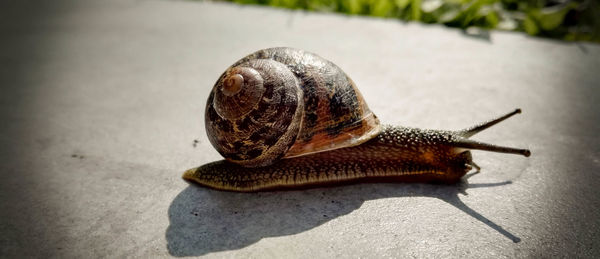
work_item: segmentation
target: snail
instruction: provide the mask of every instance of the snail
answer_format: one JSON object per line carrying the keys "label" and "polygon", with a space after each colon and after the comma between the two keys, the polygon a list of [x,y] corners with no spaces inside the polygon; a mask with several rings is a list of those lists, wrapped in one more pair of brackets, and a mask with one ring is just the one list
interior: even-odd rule
{"label": "snail", "polygon": [[183,178],[212,188],[233,191],[255,191],[291,188],[352,182],[376,181],[431,182],[455,183],[468,172],[479,167],[472,160],[470,150],[481,150],[530,156],[530,150],[488,144],[468,139],[473,135],[520,112],[520,109],[484,123],[459,131],[421,129],[398,126],[382,125],[375,114],[370,110],[354,83],[341,69],[331,62],[312,53],[292,48],[271,48],[258,51],[239,60],[226,70],[217,81],[208,98],[205,114],[205,126],[210,142],[226,160],[211,163],[185,172]]}

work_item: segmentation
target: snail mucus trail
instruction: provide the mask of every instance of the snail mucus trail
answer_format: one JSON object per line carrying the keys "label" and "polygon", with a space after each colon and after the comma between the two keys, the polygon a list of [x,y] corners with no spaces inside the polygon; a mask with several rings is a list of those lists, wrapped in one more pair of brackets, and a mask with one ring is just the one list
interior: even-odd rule
{"label": "snail mucus trail", "polygon": [[206,106],[205,125],[210,142],[225,159],[185,171],[183,178],[212,188],[231,191],[254,191],[372,181],[425,182],[455,183],[470,170],[479,168],[472,160],[470,150],[481,150],[530,156],[529,150],[494,145],[471,140],[471,136],[520,112],[520,108],[497,118],[463,130],[455,131],[422,129],[388,125],[380,125],[378,118],[372,113],[354,83],[341,69],[331,62],[311,53],[291,48],[271,48],[258,51],[240,60],[227,69],[217,81],[210,95]]}

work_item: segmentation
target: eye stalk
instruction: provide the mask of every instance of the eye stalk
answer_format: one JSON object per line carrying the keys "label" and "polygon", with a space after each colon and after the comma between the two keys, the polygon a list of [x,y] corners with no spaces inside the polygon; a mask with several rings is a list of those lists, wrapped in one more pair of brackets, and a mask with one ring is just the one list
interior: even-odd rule
{"label": "eye stalk", "polygon": [[241,90],[244,83],[244,77],[240,74],[234,74],[225,79],[225,81],[222,87],[222,91],[224,95],[228,96],[232,96],[236,94]]}

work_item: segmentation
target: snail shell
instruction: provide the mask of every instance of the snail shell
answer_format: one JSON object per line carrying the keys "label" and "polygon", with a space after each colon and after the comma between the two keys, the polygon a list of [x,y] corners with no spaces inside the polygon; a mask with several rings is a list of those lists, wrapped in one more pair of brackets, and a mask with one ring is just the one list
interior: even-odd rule
{"label": "snail shell", "polygon": [[358,145],[371,139],[380,133],[381,127],[378,119],[369,108],[354,83],[337,65],[314,54],[300,50],[288,48],[271,48],[258,51],[243,58],[227,69],[218,79],[209,96],[206,108],[205,125],[211,143],[221,155],[229,161],[248,167],[256,167],[269,165],[281,158],[287,158],[335,149]]}

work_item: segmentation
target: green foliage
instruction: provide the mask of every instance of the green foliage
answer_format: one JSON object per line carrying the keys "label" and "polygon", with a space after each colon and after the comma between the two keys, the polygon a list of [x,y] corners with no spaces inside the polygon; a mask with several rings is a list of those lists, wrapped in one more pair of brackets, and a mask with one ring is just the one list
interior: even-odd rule
{"label": "green foliage", "polygon": [[428,23],[438,23],[465,29],[474,26],[489,29],[512,30],[523,31],[531,35],[549,37],[570,40],[583,40],[600,42],[600,5],[597,0],[453,0],[228,0],[242,4],[259,4],[294,9],[301,9],[313,11],[334,12],[344,13],[352,15],[366,15],[417,21]]}

